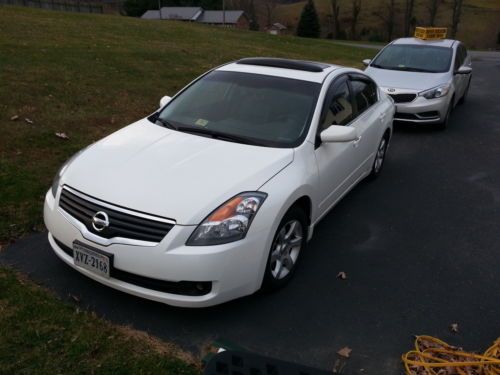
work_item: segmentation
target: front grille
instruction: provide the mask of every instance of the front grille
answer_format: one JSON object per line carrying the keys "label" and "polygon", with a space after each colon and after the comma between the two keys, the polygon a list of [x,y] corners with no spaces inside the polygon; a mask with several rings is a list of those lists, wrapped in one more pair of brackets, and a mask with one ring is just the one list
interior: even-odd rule
{"label": "front grille", "polygon": [[[148,289],[177,295],[198,296],[202,296],[210,293],[212,289],[212,282],[205,282],[183,281],[175,282],[156,279],[151,278],[135,274],[116,268],[111,263],[110,276],[115,279],[119,280]],[[59,247],[69,256],[73,257],[73,249],[65,245],[54,237],[54,240]]]}
{"label": "front grille", "polygon": [[[174,224],[162,222],[160,217],[158,220],[148,219],[140,216],[140,212],[136,215],[129,213],[131,211],[122,212],[117,209],[110,209],[108,205],[100,204],[94,199],[91,201],[84,198],[84,194],[76,194],[63,187],[58,206],[84,225],[88,231],[101,237],[109,239],[117,237],[152,242],[160,242],[172,228]],[[95,214],[100,211],[107,213],[109,220],[109,225],[101,231],[96,230],[92,224],[92,220]]]}
{"label": "front grille", "polygon": [[389,94],[393,99],[395,103],[405,103],[413,101],[416,97],[416,94]]}

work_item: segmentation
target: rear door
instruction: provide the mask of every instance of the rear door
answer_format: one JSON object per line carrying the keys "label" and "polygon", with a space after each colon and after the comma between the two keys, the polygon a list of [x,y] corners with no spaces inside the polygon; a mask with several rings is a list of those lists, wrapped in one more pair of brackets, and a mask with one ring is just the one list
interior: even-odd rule
{"label": "rear door", "polygon": [[371,170],[375,151],[384,131],[384,127],[387,121],[385,110],[383,110],[381,101],[379,99],[377,85],[369,78],[363,75],[354,74],[350,76],[350,83],[354,106],[354,119],[351,125],[357,129],[359,140],[353,144],[356,151],[354,155],[357,168],[353,177],[354,182],[360,179],[366,171]]}

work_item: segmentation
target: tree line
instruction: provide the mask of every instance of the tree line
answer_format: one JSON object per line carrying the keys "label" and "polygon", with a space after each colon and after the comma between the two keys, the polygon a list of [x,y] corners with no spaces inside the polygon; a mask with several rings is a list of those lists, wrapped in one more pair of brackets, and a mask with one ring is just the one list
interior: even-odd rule
{"label": "tree line", "polygon": [[[358,27],[360,14],[363,10],[363,0],[330,0],[331,9],[331,13],[330,17],[332,25],[331,37],[337,39],[349,39],[356,40],[359,36]],[[304,6],[299,21],[297,28],[297,35],[304,37],[319,38],[321,35],[321,26],[316,8],[313,0],[308,0]],[[391,41],[394,37],[396,21],[401,15],[401,11],[395,0],[384,0],[380,8],[371,14],[379,19],[382,27],[385,32],[387,41]],[[403,9],[403,32],[404,36],[410,36],[411,31],[416,25],[416,19],[414,13],[417,0],[404,0]],[[424,6],[428,15],[427,26],[436,26],[436,20],[438,13],[445,0],[422,0],[421,2]],[[451,38],[455,38],[457,33],[462,11],[463,0],[451,0],[451,7],[452,11],[450,32],[449,34]],[[346,9],[351,13],[347,25],[343,23],[340,17],[340,11]],[[349,34],[344,30],[349,30]]]}

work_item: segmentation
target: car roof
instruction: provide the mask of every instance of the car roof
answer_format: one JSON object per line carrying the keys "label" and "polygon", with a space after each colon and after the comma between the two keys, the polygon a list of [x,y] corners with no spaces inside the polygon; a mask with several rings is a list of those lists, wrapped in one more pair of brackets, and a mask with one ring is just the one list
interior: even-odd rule
{"label": "car roof", "polygon": [[270,58],[250,58],[233,62],[222,66],[215,70],[222,71],[241,72],[246,73],[266,75],[301,80],[319,83],[322,83],[327,76],[334,70],[341,68],[341,66],[331,64],[308,61]]}
{"label": "car roof", "polygon": [[400,44],[423,45],[428,45],[442,47],[446,47],[450,48],[457,42],[456,40],[448,39],[423,40],[418,38],[401,38],[392,42],[392,44]]}

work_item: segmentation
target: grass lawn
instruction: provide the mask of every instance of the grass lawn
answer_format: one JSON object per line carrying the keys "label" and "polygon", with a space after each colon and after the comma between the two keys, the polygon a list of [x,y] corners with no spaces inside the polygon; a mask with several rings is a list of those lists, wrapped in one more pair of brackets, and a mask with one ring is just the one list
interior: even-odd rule
{"label": "grass lawn", "polygon": [[35,374],[39,375],[70,374],[143,374],[198,375],[202,372],[189,356],[155,339],[127,328],[114,326],[98,318],[92,314],[60,301],[53,295],[9,270],[0,268],[0,374]]}
{"label": "grass lawn", "polygon": [[[79,14],[0,6],[0,242],[5,242],[32,230],[43,227],[42,212],[43,199],[59,166],[76,151],[112,132],[154,111],[161,96],[174,93],[204,71],[228,61],[248,56],[274,56],[315,60],[360,66],[361,59],[373,57],[374,51],[335,45],[328,41],[275,36],[247,31],[229,30],[187,23],[147,21],[117,16]],[[63,140],[55,136],[55,132],[65,132],[71,139]],[[13,122],[10,117],[18,115],[19,119]],[[25,118],[32,120],[33,124],[26,123]]]}
{"label": "grass lawn", "polygon": [[[33,230],[43,228],[42,210],[44,196],[58,167],[75,152],[94,141],[154,111],[161,96],[174,93],[201,73],[221,63],[247,56],[275,56],[315,60],[360,66],[361,59],[372,57],[374,51],[335,45],[327,41],[272,36],[247,31],[227,30],[185,23],[148,21],[116,16],[64,13],[6,6],[0,6],[0,246]],[[46,291],[8,269],[0,268],[0,374],[40,374],[83,373],[124,374],[128,373],[197,374],[200,370],[193,366],[189,357],[169,346],[128,329],[117,327],[61,301]],[[55,136],[55,132],[65,132],[70,140],[64,140]]]}

